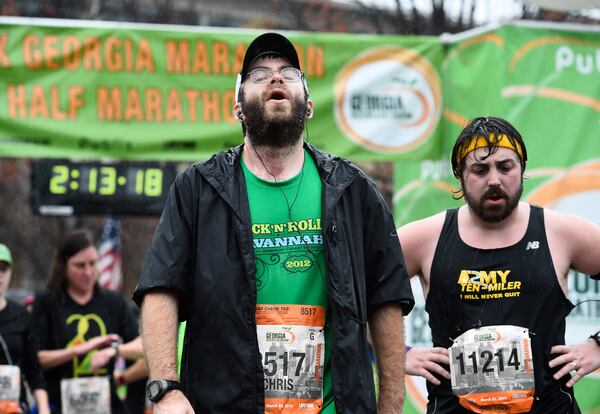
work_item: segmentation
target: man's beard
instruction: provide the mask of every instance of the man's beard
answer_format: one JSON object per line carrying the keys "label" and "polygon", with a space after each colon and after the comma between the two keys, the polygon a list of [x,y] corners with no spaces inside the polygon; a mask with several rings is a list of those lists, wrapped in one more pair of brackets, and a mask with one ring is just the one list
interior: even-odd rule
{"label": "man's beard", "polygon": [[[469,206],[481,220],[490,223],[497,223],[502,221],[511,215],[511,214],[518,205],[523,191],[523,184],[522,179],[517,193],[512,197],[498,187],[491,187],[485,192],[479,200],[477,200],[468,193],[463,184],[463,191],[466,202]],[[494,198],[497,197],[504,197],[505,203],[501,205],[496,205],[486,206],[485,201],[489,198]]]}
{"label": "man's beard", "polygon": [[246,101],[242,94],[240,101],[242,105],[244,116],[244,122],[247,135],[254,147],[258,147],[265,146],[273,148],[284,148],[293,146],[300,140],[305,127],[305,122],[307,114],[307,102],[306,97],[297,96],[290,101],[292,107],[292,111],[291,115],[286,117],[276,116],[275,119],[267,119],[265,107],[258,98],[253,100]]}

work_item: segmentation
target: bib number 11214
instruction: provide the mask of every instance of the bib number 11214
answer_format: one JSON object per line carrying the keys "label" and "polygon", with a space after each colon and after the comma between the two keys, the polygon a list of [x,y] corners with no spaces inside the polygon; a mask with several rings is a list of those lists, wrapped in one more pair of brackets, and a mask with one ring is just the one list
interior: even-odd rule
{"label": "bib number 11214", "polygon": [[513,414],[529,412],[532,406],[535,387],[531,346],[528,329],[522,327],[507,325],[496,325],[471,329],[455,339],[453,346],[449,348],[452,392],[458,396],[460,405],[472,412],[483,414]]}
{"label": "bib number 11214", "polygon": [[[519,371],[520,365],[518,351],[515,347],[511,349],[499,349],[494,353],[489,350],[484,350],[478,353],[474,351],[467,355],[462,352],[455,356],[461,376],[466,374],[465,364],[466,365],[473,370],[470,371],[477,375],[479,372],[486,373],[490,373],[495,372],[495,368],[500,372],[505,371],[505,366],[514,368],[515,371]],[[506,361],[505,353],[509,354]]]}

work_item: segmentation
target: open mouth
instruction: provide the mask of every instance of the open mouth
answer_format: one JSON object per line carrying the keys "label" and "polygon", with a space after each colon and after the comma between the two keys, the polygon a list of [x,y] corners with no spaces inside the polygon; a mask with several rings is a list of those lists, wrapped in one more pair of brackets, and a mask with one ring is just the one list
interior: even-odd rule
{"label": "open mouth", "polygon": [[288,98],[287,94],[281,89],[275,89],[270,92],[270,93],[268,97],[268,100],[274,100],[278,101],[287,100]]}

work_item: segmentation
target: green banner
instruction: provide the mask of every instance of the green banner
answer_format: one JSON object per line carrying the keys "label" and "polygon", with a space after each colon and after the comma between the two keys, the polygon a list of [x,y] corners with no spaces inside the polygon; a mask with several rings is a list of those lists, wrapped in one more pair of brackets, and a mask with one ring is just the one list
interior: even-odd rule
{"label": "green banner", "polygon": [[[51,24],[49,20],[0,18],[0,156],[16,157],[104,158],[158,160],[197,160],[242,142],[241,128],[232,115],[235,83],[247,44],[261,32],[186,28],[182,27],[61,21]],[[441,136],[441,79],[439,71],[443,57],[443,43],[436,37],[381,36],[332,34],[288,33],[297,48],[302,67],[307,77],[315,111],[307,129],[306,139],[325,150],[354,159],[420,159],[439,155]]]}
{"label": "green banner", "polygon": [[[533,203],[582,216],[600,224],[600,32],[597,28],[535,24],[512,24],[488,31],[448,37],[446,44],[434,37],[301,33],[287,33],[297,48],[315,108],[304,138],[324,150],[355,160],[398,160],[395,170],[395,215],[398,226],[463,203],[451,198],[458,185],[451,175],[448,159],[453,141],[467,120],[481,115],[496,115],[508,118],[524,136],[529,155],[523,198]],[[246,47],[259,31],[30,19],[0,17],[0,157],[31,157],[181,161],[204,159],[217,151],[242,143],[241,128],[232,115],[235,81]],[[569,298],[573,303],[584,302],[574,309],[568,321],[567,343],[581,342],[600,325],[600,309],[596,303],[583,301],[600,298],[600,283],[575,273],[569,281]],[[422,299],[417,293],[417,305],[407,320],[407,340],[414,346],[428,346],[431,338]],[[600,396],[595,391],[600,383],[600,374],[586,376],[576,387],[577,398],[587,414],[600,409]],[[408,377],[406,413],[423,412],[426,396],[423,381]]]}
{"label": "green banner", "polygon": [[[459,132],[468,120],[478,116],[495,115],[508,118],[523,135],[529,157],[524,185],[523,199],[542,206],[585,217],[600,226],[600,33],[598,28],[523,23],[506,26],[475,35],[464,34],[451,38],[443,66],[445,107],[444,112],[442,158],[399,162],[395,165],[395,215],[398,226],[463,204],[452,198],[452,192],[459,188],[451,172],[449,158],[452,146]],[[569,278],[569,299],[578,306],[572,311],[567,321],[567,344],[580,343],[600,327],[600,282],[592,280],[587,276],[574,272]],[[418,304],[406,320],[407,342],[419,346],[430,346],[431,340],[419,282],[413,284]],[[578,401],[585,414],[600,411],[600,373],[596,372],[581,380],[574,388]],[[424,381],[410,377],[407,381],[407,413],[425,413],[426,393]]]}

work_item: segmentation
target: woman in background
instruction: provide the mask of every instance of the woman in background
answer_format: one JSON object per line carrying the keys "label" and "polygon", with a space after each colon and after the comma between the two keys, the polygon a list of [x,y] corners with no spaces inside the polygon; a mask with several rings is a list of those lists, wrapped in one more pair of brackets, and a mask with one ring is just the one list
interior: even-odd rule
{"label": "woman in background", "polygon": [[[126,356],[131,346],[127,343],[138,337],[138,325],[121,294],[101,288],[97,282],[98,273],[97,269],[98,253],[90,233],[84,230],[78,230],[67,234],[55,255],[47,291],[37,296],[34,302],[33,316],[40,341],[39,359],[46,377],[52,413],[76,414],[90,410],[120,414],[126,412],[122,402],[116,394],[113,375],[115,358],[120,355]],[[104,361],[99,367],[98,360]]]}
{"label": "woman in background", "polygon": [[48,398],[42,373],[37,358],[37,342],[32,334],[31,321],[31,316],[23,306],[5,297],[12,277],[12,254],[6,245],[0,243],[0,376],[3,380],[0,395],[0,413],[15,413],[28,412],[25,389],[21,379],[21,373],[32,389],[37,405],[39,414],[49,414]]}

